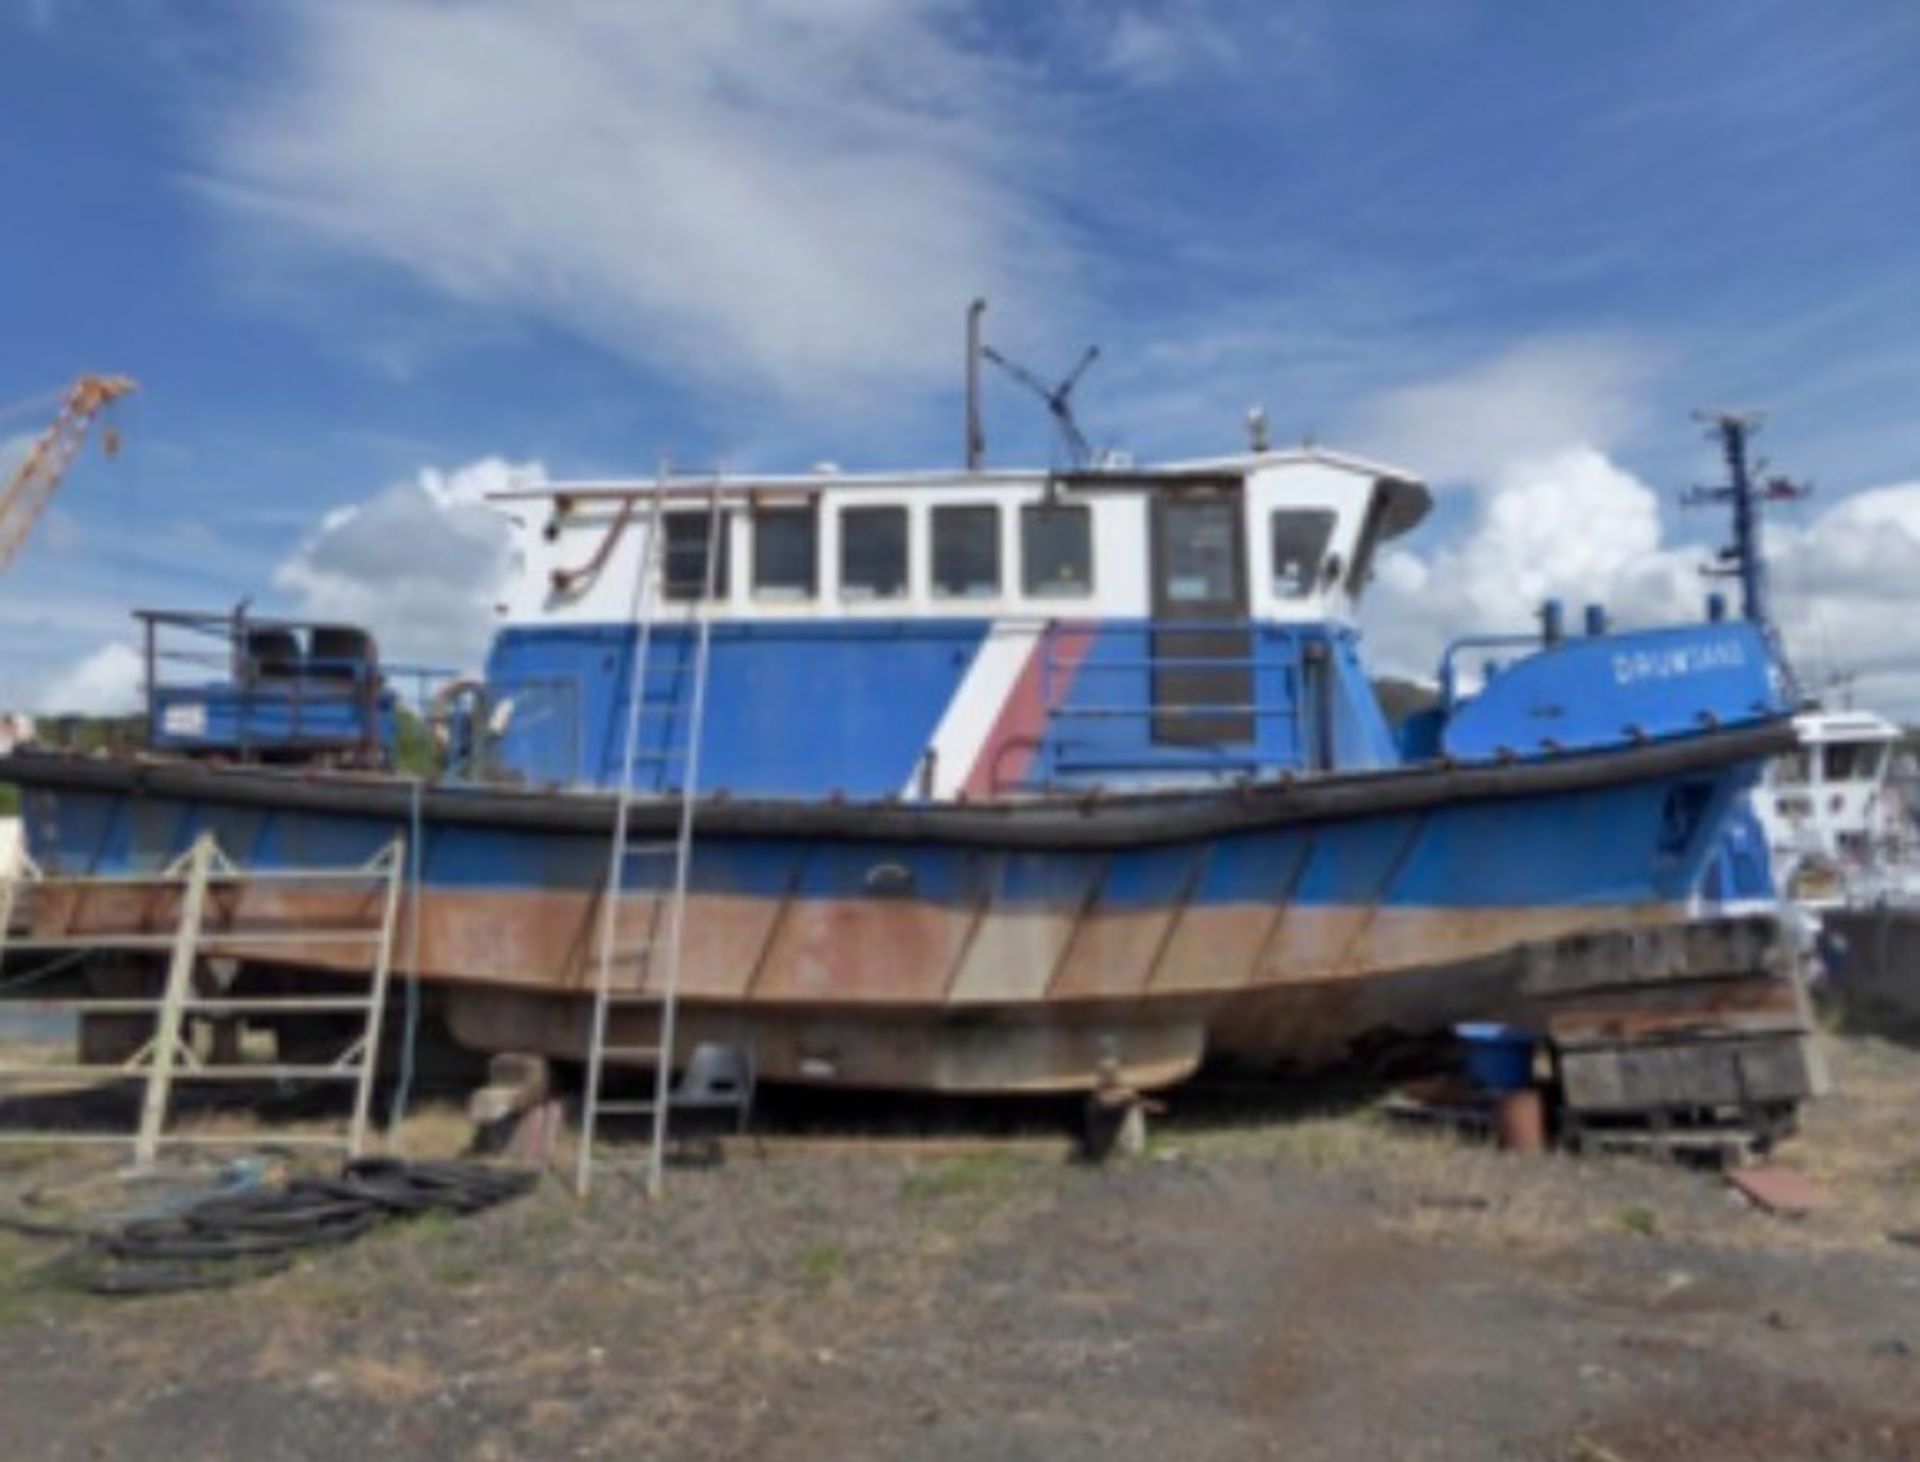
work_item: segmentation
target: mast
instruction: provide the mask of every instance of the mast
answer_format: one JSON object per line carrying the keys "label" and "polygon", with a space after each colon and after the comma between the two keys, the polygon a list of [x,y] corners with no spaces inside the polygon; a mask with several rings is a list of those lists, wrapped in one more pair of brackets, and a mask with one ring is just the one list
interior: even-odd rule
{"label": "mast", "polygon": [[1051,387],[1019,363],[1008,358],[982,339],[982,319],[987,308],[986,299],[976,297],[969,306],[966,317],[965,403],[965,462],[969,474],[982,471],[986,444],[981,406],[981,361],[991,362],[1040,398],[1049,411],[1069,466],[1084,469],[1092,459],[1091,447],[1073,415],[1072,394],[1089,367],[1100,357],[1098,346],[1088,346],[1067,376]]}
{"label": "mast", "polygon": [[1721,447],[1730,480],[1724,485],[1694,488],[1681,499],[1686,506],[1725,503],[1731,505],[1733,538],[1702,571],[1709,576],[1739,580],[1741,617],[1762,627],[1797,698],[1797,685],[1772,615],[1762,537],[1764,503],[1803,499],[1812,489],[1777,476],[1756,485],[1755,475],[1766,464],[1750,465],[1748,451],[1750,440],[1765,419],[1760,413],[1713,410],[1693,413]]}
{"label": "mast", "polygon": [[975,298],[967,311],[965,388],[966,392],[966,427],[965,460],[967,472],[980,472],[984,462],[985,438],[981,411],[980,364],[982,350],[981,321],[988,304],[983,298]]}

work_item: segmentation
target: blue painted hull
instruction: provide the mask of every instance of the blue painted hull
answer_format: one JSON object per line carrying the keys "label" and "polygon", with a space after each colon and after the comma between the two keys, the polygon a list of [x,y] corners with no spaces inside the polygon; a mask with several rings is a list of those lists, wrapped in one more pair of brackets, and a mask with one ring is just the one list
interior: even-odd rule
{"label": "blue painted hull", "polygon": [[[1484,1009],[1491,992],[1454,972],[1521,940],[1680,914],[1727,816],[1783,733],[1763,726],[1644,748],[1471,769],[1432,767],[1209,792],[975,806],[713,802],[704,807],[693,869],[683,986],[690,1035],[752,1040],[770,1078],[871,1086],[971,1091],[1085,1088],[1108,1059],[1144,1086],[1180,1079],[1208,1053],[1305,1063],[1333,1059],[1372,1027],[1412,1030]],[[455,1033],[477,1047],[579,1053],[607,846],[608,798],[556,793],[428,791],[389,779],[15,757],[32,853],[51,872],[124,872],[155,868],[207,830],[243,865],[293,867],[358,862],[395,836],[420,839],[423,886],[403,916],[402,955],[418,946],[418,974],[435,984]],[[623,949],[657,933],[668,861],[636,859],[618,918]],[[114,927],[152,914],[92,893],[42,904],[40,919],[67,930]],[[348,972],[338,950],[257,950],[249,962]],[[653,984],[637,958],[617,978],[636,992]],[[298,916],[341,914],[316,893]],[[670,798],[640,813],[666,822]]]}

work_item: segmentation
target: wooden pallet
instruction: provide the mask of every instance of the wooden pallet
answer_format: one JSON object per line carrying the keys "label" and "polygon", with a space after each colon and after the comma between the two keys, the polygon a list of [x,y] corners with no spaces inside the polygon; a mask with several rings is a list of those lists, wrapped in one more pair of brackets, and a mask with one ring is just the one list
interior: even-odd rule
{"label": "wooden pallet", "polygon": [[[1657,1153],[1685,1160],[1743,1164],[1764,1153],[1792,1128],[1799,1105],[1829,1087],[1816,1027],[1789,933],[1771,918],[1746,917],[1589,934],[1528,945],[1516,952],[1524,1005],[1515,1022],[1543,1034],[1552,1066],[1559,1141],[1571,1150]],[[1391,1118],[1481,1133],[1492,1126],[1492,1103],[1467,1092],[1410,1088],[1385,1106]]]}

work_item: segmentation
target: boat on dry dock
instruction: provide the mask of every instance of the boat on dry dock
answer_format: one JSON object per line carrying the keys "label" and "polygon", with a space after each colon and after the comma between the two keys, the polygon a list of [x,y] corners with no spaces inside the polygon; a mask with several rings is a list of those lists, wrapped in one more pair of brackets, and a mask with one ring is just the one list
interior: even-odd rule
{"label": "boat on dry dock", "polygon": [[[402,913],[396,973],[417,973],[454,1039],[475,1049],[585,1053],[600,955],[617,997],[614,1046],[648,1042],[677,909],[679,1037],[749,1045],[763,1079],[956,1092],[1085,1089],[1106,1074],[1143,1088],[1181,1080],[1206,1057],[1324,1063],[1374,1032],[1428,1030],[1498,1002],[1477,960],[1519,941],[1682,916],[1728,812],[1791,735],[1769,641],[1753,624],[1713,621],[1617,632],[1595,611],[1575,635],[1550,611],[1539,632],[1475,640],[1448,652],[1441,703],[1394,733],[1371,688],[1353,618],[1382,545],[1421,522],[1430,497],[1412,473],[1328,450],[1265,451],[1159,467],[580,483],[507,494],[518,574],[482,678],[441,695],[450,766],[431,782],[366,768],[393,735],[391,697],[371,637],[236,618],[220,671],[179,678],[154,654],[147,753],[117,760],[18,750],[0,773],[23,789],[28,844],[42,870],[93,875],[157,869],[211,831],[228,857],[257,869],[365,858],[399,836],[417,875]],[[34,900],[41,931],[79,937],[154,920],[153,893],[75,884]],[[321,941],[228,946],[230,987],[352,977],[354,959]],[[337,893],[244,891],[301,927],[348,916]],[[681,814],[692,818],[683,902],[673,850]],[[609,846],[624,819],[618,898],[607,899]]]}

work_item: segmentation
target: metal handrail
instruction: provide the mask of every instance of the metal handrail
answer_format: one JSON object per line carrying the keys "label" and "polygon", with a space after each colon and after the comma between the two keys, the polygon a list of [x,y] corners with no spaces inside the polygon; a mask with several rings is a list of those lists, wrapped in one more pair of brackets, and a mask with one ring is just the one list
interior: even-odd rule
{"label": "metal handrail", "polygon": [[[383,742],[384,716],[393,704],[405,703],[409,686],[416,711],[426,705],[432,686],[452,676],[438,666],[382,661],[376,645],[356,626],[325,621],[255,617],[243,607],[231,612],[135,611],[144,635],[144,693],[148,739],[205,740],[190,732],[166,729],[162,710],[199,697],[236,719],[228,742],[242,754],[279,747],[357,747],[370,754]],[[287,718],[286,727],[263,739],[256,723],[263,714]],[[312,653],[350,649],[344,641],[321,638],[329,632],[354,633],[362,653]],[[265,648],[254,637],[262,632],[284,632],[280,645]],[[351,711],[351,726],[338,725],[343,709]],[[324,709],[328,724],[313,724]]]}
{"label": "metal handrail", "polygon": [[1292,702],[1275,706],[1255,704],[1159,702],[1146,707],[1094,706],[1059,706],[1051,711],[1052,719],[1135,719],[1147,716],[1181,715],[1215,717],[1239,716],[1270,719],[1297,715],[1298,707]]}
{"label": "metal handrail", "polygon": [[[1228,755],[1223,753],[1215,756],[1196,756],[1184,759],[1161,756],[1153,759],[1122,757],[1075,757],[1066,762],[1066,769],[1084,771],[1152,771],[1172,774],[1196,771],[1257,771],[1262,765],[1260,758],[1241,755]],[[1202,747],[1190,747],[1182,749],[1198,752],[1207,749]]]}
{"label": "metal handrail", "polygon": [[[1074,752],[1073,746],[1097,747],[1100,743],[1058,734],[1065,724],[1090,722],[1153,721],[1163,717],[1251,719],[1258,723],[1282,721],[1301,727],[1304,712],[1297,679],[1303,663],[1299,636],[1292,630],[1251,621],[1166,621],[1152,619],[1119,625],[1100,620],[1056,620],[1044,626],[1041,650],[1041,701],[1046,721],[1036,744],[1050,777],[1057,772],[1126,771],[1174,773],[1196,771],[1257,771],[1264,763],[1257,751],[1189,743],[1156,749],[1151,755],[1130,755],[1120,748],[1105,756]],[[1246,704],[1146,702],[1136,707],[1102,703],[1078,706],[1063,704],[1056,677],[1070,663],[1056,652],[1059,639],[1072,634],[1110,632],[1119,629],[1153,639],[1170,635],[1246,634],[1256,652],[1214,659],[1189,653],[1161,656],[1149,654],[1113,658],[1073,657],[1074,678],[1106,674],[1137,676],[1177,670],[1238,670],[1256,677],[1277,672],[1288,677],[1283,698]]]}
{"label": "metal handrail", "polygon": [[1455,661],[1461,653],[1473,650],[1526,648],[1537,649],[1542,646],[1542,637],[1537,633],[1513,632],[1462,637],[1450,642],[1443,652],[1438,669],[1438,677],[1442,705],[1449,708],[1456,704],[1455,686],[1456,680]]}
{"label": "metal handrail", "polygon": [[1095,673],[1103,671],[1189,669],[1264,669],[1291,668],[1295,661],[1260,657],[1248,658],[1216,658],[1189,656],[1167,657],[1149,657],[1121,660],[1103,659],[1097,662],[1081,662],[1080,673]]}

